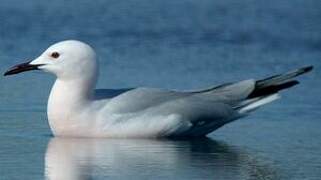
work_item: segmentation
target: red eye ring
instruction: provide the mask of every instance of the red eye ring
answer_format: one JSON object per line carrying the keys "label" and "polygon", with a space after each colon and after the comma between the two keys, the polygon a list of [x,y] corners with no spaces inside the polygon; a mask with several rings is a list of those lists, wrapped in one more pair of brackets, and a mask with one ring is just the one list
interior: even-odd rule
{"label": "red eye ring", "polygon": [[59,57],[61,55],[57,52],[53,52],[51,55],[51,57],[55,58],[55,59]]}

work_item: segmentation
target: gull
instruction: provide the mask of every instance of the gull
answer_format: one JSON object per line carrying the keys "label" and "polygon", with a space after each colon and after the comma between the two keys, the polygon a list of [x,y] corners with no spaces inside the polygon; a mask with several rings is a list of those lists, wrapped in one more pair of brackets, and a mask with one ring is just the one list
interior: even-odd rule
{"label": "gull", "polygon": [[189,91],[180,91],[141,87],[129,89],[95,89],[98,73],[98,64],[95,52],[92,47],[83,42],[75,40],[65,40],[52,45],[34,60],[14,66],[3,75],[10,75],[32,70],[40,70],[54,74],[57,78],[50,92],[47,108],[47,113],[49,124],[54,136],[71,137],[93,137],[116,138],[132,138],[136,137],[145,138],[174,137],[194,137],[205,136],[226,124],[248,115],[258,108],[280,98],[278,92],[291,87],[299,83],[295,77],[312,70],[313,66],[306,66],[290,72],[273,76],[259,80],[250,79],[221,85],[201,90]]}

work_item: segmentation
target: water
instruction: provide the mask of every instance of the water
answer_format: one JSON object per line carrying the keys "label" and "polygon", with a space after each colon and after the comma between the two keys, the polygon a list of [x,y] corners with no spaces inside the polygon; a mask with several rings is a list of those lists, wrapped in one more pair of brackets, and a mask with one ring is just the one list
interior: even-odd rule
{"label": "water", "polygon": [[38,72],[32,72],[6,78],[0,76],[0,179],[58,179],[64,177],[68,179],[252,179],[320,179],[321,175],[321,110],[320,81],[321,55],[321,4],[319,0],[299,1],[260,1],[248,0],[240,2],[229,0],[214,1],[208,0],[203,1],[177,0],[165,2],[161,0],[125,1],[63,1],[48,2],[42,1],[2,0],[0,7],[0,72],[4,72],[9,66],[37,57],[49,44],[66,39],[79,39],[87,42],[95,48],[99,56],[101,74],[98,87],[109,87],[118,88],[144,86],[177,89],[197,89],[229,81],[234,81],[255,77],[260,78],[311,63],[315,66],[315,71],[301,78],[302,84],[284,93],[282,99],[260,110],[249,117],[232,123],[208,135],[209,139],[179,140],[62,139],[52,137],[46,118],[46,102],[54,77]]}

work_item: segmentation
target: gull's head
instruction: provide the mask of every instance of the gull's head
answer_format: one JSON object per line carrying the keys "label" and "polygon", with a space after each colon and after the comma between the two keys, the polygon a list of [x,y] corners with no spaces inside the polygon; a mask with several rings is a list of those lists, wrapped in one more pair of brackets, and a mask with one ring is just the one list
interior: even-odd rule
{"label": "gull's head", "polygon": [[79,41],[73,40],[67,40],[52,45],[46,50],[37,58],[31,61],[25,63],[19,64],[9,69],[4,75],[10,75],[32,70],[41,70],[55,74],[58,78],[63,79],[77,79],[81,77],[84,78],[92,78],[96,76],[97,72],[97,68],[96,55],[93,49],[87,44]]}

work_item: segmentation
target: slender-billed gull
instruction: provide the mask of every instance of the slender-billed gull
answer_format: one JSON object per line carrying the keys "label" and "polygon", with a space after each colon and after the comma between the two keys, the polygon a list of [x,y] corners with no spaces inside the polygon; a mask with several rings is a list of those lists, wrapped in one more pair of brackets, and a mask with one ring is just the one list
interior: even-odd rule
{"label": "slender-billed gull", "polygon": [[305,67],[283,74],[260,80],[251,79],[233,83],[229,83],[203,90],[183,92],[142,87],[138,88],[113,90],[103,89],[95,90],[98,73],[98,66],[94,50],[88,45],[79,41],[69,40],[56,43],[51,46],[36,59],[29,62],[17,65],[8,70],[4,75],[10,75],[31,70],[41,70],[52,73],[57,77],[50,94],[47,108],[48,120],[52,131],[55,136],[94,137],[162,137],[185,136],[203,136],[230,122],[245,116],[258,108],[279,98],[278,92],[298,84],[298,82],[292,78],[312,70],[312,66]]}

